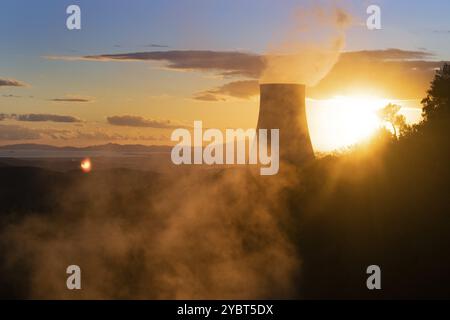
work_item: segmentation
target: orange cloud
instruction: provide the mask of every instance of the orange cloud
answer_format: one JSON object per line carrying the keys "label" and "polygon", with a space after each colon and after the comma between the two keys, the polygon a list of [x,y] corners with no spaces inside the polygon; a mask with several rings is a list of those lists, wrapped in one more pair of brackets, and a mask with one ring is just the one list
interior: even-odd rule
{"label": "orange cloud", "polygon": [[127,115],[120,116],[113,116],[107,117],[107,122],[112,125],[119,126],[150,128],[166,129],[183,127],[183,125],[170,120],[163,120],[147,119],[143,117],[139,116]]}

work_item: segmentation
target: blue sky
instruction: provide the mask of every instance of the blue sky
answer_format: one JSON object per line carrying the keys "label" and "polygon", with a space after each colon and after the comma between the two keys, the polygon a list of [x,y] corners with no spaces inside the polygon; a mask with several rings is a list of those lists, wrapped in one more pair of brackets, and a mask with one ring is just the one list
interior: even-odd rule
{"label": "blue sky", "polygon": [[[308,3],[329,5],[336,2],[351,14],[356,21],[364,22],[367,16],[365,11],[368,5],[375,3],[381,6],[383,30],[372,32],[363,27],[352,27],[348,31],[344,50],[395,48],[411,50],[427,50],[436,54],[436,59],[447,59],[450,55],[450,20],[448,16],[450,1],[443,0],[415,1],[400,0],[362,1],[244,0],[240,1],[218,0],[135,0],[131,1],[115,0],[43,0],[39,1],[17,0],[2,0],[0,6],[0,68],[3,76],[29,78],[53,69],[56,65],[42,60],[43,55],[78,55],[175,49],[234,50],[264,53],[272,40],[283,34],[288,27],[294,11]],[[66,7],[71,4],[78,4],[82,10],[82,30],[73,32],[65,29]],[[167,49],[145,47],[150,44],[168,45]]]}
{"label": "blue sky", "polygon": [[[85,1],[45,0],[38,1],[16,0],[3,0],[0,5],[0,39],[7,39],[0,44],[2,58],[17,55],[34,56],[47,53],[69,53],[75,50],[84,53],[94,53],[111,52],[116,44],[127,49],[134,50],[151,43],[164,44],[176,49],[202,49],[225,50],[241,49],[253,51],[265,50],[269,38],[284,30],[292,12],[302,5],[312,1],[274,0],[244,0],[240,1],[218,0],[179,0],[175,1],[159,0],[135,0],[131,1],[115,0],[89,0]],[[450,10],[450,2],[445,0],[414,1],[398,0],[386,0],[384,1],[333,1],[348,9],[353,16],[362,20],[366,18],[365,9],[370,4],[377,4],[381,5],[384,31],[370,33],[363,29],[355,29],[350,31],[347,45],[350,50],[368,46],[376,48],[391,47],[407,47],[412,50],[417,45],[444,55],[449,49],[446,36],[432,31],[450,31],[450,20],[447,15]],[[78,4],[82,8],[83,30],[79,32],[70,32],[65,29],[65,8],[70,4]],[[330,1],[314,1],[314,3],[330,3]]]}
{"label": "blue sky", "polygon": [[[217,72],[204,72],[200,70],[168,70],[167,66],[146,62],[117,62],[50,60],[46,56],[77,56],[158,51],[187,50],[234,51],[264,55],[270,45],[291,31],[296,12],[308,8],[337,6],[344,9],[353,19],[353,24],[346,32],[344,51],[396,48],[408,51],[422,51],[434,53],[427,60],[450,60],[450,1],[444,0],[412,1],[402,0],[359,1],[339,0],[306,1],[296,0],[135,0],[131,1],[117,0],[42,0],[38,1],[20,0],[1,0],[0,8],[0,79],[14,79],[29,85],[20,87],[0,86],[0,113],[31,113],[66,114],[82,119],[83,126],[104,127],[104,131],[113,130],[104,123],[107,116],[126,113],[141,117],[190,121],[201,118],[215,126],[253,126],[258,110],[257,101],[253,99],[219,99],[213,102],[193,100],[195,94],[219,88],[232,80],[246,80],[241,75],[233,79],[217,76]],[[70,31],[66,29],[66,7],[72,4],[80,5],[82,13],[82,31]],[[380,5],[382,12],[382,30],[370,31],[365,27],[366,9],[371,4]],[[60,104],[50,101],[67,97],[82,97],[92,101],[88,104]],[[24,123],[25,126],[62,126],[58,124]],[[27,99],[6,99],[5,95],[27,97]],[[139,129],[135,135],[141,134],[144,129]]]}

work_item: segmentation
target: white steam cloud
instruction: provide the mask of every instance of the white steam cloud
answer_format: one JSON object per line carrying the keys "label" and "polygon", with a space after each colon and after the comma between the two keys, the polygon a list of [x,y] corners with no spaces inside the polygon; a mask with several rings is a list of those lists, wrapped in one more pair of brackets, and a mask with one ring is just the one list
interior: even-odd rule
{"label": "white steam cloud", "polygon": [[304,84],[308,86],[313,86],[319,82],[328,72],[337,61],[345,43],[345,29],[351,24],[351,17],[347,12],[339,8],[325,8],[317,7],[300,9],[296,16],[294,25],[291,31],[280,40],[275,41],[271,44],[266,57],[266,67],[261,79],[261,83],[295,83]]}

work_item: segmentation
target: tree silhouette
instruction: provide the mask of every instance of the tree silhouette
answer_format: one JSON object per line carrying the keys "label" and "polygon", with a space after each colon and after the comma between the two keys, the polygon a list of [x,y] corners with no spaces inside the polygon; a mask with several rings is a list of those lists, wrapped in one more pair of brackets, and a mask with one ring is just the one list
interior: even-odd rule
{"label": "tree silhouette", "polygon": [[423,107],[423,116],[425,121],[433,121],[437,119],[448,119],[450,112],[450,65],[445,63],[441,70],[437,70],[435,77],[431,83],[430,89],[427,92],[427,97],[422,100]]}
{"label": "tree silhouette", "polygon": [[390,124],[393,130],[395,138],[405,135],[408,131],[410,127],[406,124],[406,120],[404,116],[397,113],[401,110],[401,106],[394,104],[390,103],[382,109],[378,111],[378,115],[381,120]]}

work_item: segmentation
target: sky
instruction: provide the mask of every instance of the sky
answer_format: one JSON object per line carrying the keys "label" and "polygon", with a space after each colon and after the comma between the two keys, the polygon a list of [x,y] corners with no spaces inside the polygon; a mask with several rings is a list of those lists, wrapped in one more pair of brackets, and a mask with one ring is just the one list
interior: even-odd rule
{"label": "sky", "polygon": [[[410,121],[417,121],[420,114],[420,101],[434,72],[450,55],[450,2],[443,0],[415,1],[395,0],[375,1],[211,0],[135,1],[103,0],[76,1],[46,0],[2,0],[0,7],[0,144],[27,143],[44,143],[56,145],[90,145],[110,142],[121,143],[169,144],[170,131],[177,127],[190,126],[194,120],[203,120],[205,126],[221,128],[247,128],[256,126],[258,111],[258,82],[267,70],[262,64],[263,57],[273,54],[300,54],[294,64],[288,61],[289,76],[309,85],[307,107],[309,123],[313,141],[318,149],[331,149],[336,146],[331,139],[336,130],[345,130],[349,122],[333,123],[330,119],[340,104],[334,97],[339,96],[356,97],[348,103],[352,113],[355,104],[369,100],[381,103],[396,101],[404,107],[402,111]],[[73,3],[81,7],[82,30],[67,30],[66,25],[66,8]],[[367,8],[372,3],[381,7],[382,29],[370,31],[366,28]],[[337,9],[345,13],[345,24],[336,24],[333,19]],[[313,72],[319,78],[308,83]],[[284,70],[276,63],[276,71]]]}

